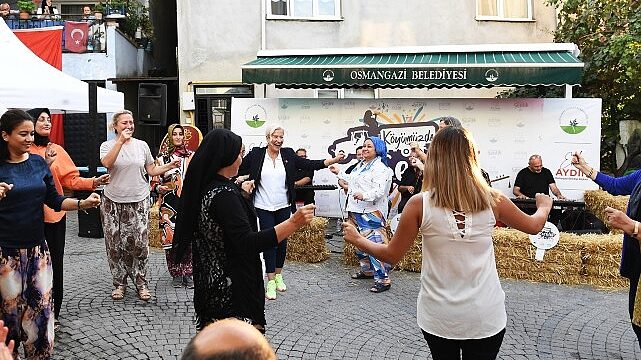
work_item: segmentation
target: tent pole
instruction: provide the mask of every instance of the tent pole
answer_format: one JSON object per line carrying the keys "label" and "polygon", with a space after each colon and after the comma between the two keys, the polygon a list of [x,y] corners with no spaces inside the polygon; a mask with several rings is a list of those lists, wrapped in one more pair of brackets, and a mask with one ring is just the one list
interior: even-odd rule
{"label": "tent pole", "polygon": [[89,177],[98,176],[97,169],[97,162],[99,155],[97,149],[97,136],[98,130],[97,103],[97,81],[89,81],[89,116],[91,125],[90,130],[89,142],[90,146],[90,161],[88,165]]}

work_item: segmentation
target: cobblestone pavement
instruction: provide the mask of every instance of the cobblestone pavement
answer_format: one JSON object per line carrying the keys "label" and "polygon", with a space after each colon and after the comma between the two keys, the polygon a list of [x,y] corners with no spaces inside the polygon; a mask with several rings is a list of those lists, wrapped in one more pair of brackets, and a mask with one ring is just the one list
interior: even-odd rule
{"label": "cobblestone pavement", "polygon": [[[340,263],[341,238],[335,236],[329,243],[332,254],[330,259],[320,264],[286,263],[284,275],[289,290],[267,304],[267,338],[276,350],[279,359],[422,359],[431,358],[415,319],[419,274],[407,272],[392,272],[392,290],[381,294],[373,294],[367,290],[371,284],[366,280],[351,280],[348,275],[355,270]],[[195,332],[193,322],[192,290],[172,288],[162,251],[152,250],[149,263],[149,276],[152,299],[147,304],[137,299],[133,286],[129,286],[124,301],[114,301],[110,299],[111,282],[102,239],[79,238],[74,214],[69,217],[65,265],[65,298],[61,315],[62,327],[56,333],[55,359],[176,359]],[[508,315],[507,332],[499,355],[499,359],[641,359],[641,354],[627,316],[627,293],[623,291],[605,291],[587,287],[577,287],[504,280]]]}

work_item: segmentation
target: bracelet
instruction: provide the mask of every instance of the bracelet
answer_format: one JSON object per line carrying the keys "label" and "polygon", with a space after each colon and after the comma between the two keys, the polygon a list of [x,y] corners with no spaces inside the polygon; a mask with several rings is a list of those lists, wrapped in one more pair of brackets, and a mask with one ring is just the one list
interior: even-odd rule
{"label": "bracelet", "polygon": [[594,173],[594,168],[591,167],[591,169],[588,175],[589,178],[592,179],[593,171]]}
{"label": "bracelet", "polygon": [[83,211],[86,215],[87,213],[87,211],[83,209],[81,209],[81,201],[83,200],[79,199],[78,198],[77,203],[78,211]]}
{"label": "bracelet", "polygon": [[635,221],[635,223],[634,230],[632,235],[635,237],[638,235],[639,229],[639,221]]}

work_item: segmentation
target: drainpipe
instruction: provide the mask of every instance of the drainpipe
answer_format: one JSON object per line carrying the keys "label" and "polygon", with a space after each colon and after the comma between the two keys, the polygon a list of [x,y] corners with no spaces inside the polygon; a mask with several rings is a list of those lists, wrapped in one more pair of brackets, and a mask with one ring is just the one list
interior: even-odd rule
{"label": "drainpipe", "polygon": [[265,50],[266,48],[266,41],[265,37],[266,33],[266,0],[260,0],[261,2],[261,45],[260,50]]}
{"label": "drainpipe", "polygon": [[[266,48],[266,0],[260,0],[261,2],[261,41],[260,50],[265,50]],[[267,89],[266,88],[266,84],[263,84],[263,98],[267,98],[266,93]],[[256,86],[258,85],[254,85],[256,92]]]}

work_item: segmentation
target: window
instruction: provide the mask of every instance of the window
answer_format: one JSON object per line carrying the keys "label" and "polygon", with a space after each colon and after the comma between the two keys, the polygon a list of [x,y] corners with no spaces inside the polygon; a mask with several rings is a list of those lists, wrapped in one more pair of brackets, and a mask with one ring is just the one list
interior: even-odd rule
{"label": "window", "polygon": [[477,0],[477,20],[491,20],[514,21],[533,20],[532,11],[532,0]]}
{"label": "window", "polygon": [[319,89],[315,90],[315,94],[317,98],[331,98],[340,99],[355,98],[374,99],[378,98],[378,89],[373,89],[366,88],[362,89]]}
{"label": "window", "polygon": [[340,17],[340,0],[264,0],[268,2],[268,7],[269,15],[273,18],[301,18],[324,19],[335,19]]}

